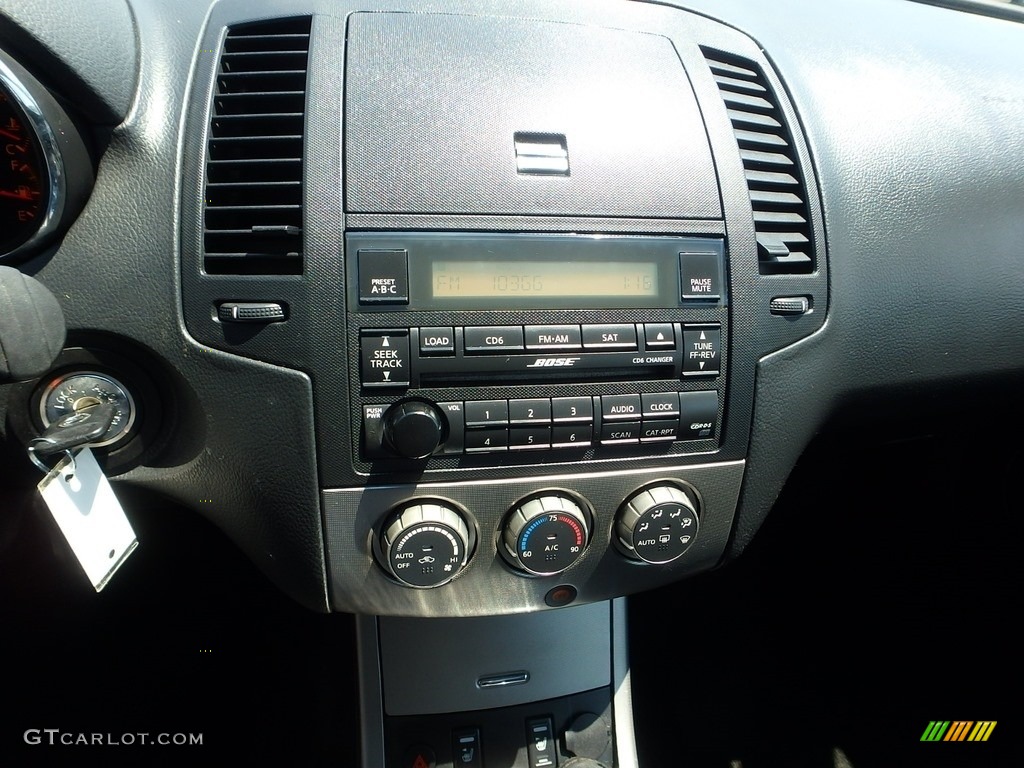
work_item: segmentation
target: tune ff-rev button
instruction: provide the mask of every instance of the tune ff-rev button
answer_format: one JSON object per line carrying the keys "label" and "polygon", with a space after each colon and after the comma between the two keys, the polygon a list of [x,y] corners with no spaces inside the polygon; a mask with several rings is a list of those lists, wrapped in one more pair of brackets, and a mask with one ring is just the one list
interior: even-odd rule
{"label": "tune ff-rev button", "polygon": [[381,549],[386,569],[397,579],[408,586],[420,588],[436,587],[448,582],[464,568],[468,560],[470,545],[470,531],[463,516],[446,504],[435,502],[420,502],[407,505],[395,513],[381,536]]}
{"label": "tune ff-rev button", "polygon": [[681,557],[696,539],[699,525],[695,501],[678,486],[667,484],[654,486],[636,493],[624,502],[617,515],[615,529],[619,544],[626,555],[632,559],[654,564],[669,563]]}
{"label": "tune ff-rev button", "polygon": [[571,566],[585,551],[589,538],[589,525],[586,513],[573,498],[558,492],[550,492],[529,499],[516,505],[509,514],[503,530],[503,539],[506,553],[516,567],[531,574],[543,576],[560,573]]}

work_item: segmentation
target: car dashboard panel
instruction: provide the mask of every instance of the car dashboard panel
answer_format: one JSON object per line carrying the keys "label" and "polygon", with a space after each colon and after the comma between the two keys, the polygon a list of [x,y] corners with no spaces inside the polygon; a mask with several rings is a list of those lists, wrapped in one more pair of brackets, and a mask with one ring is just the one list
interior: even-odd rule
{"label": "car dashboard panel", "polygon": [[[917,5],[885,6],[885,12],[917,23],[916,50],[834,29],[831,14],[816,9],[789,19],[733,3],[715,14],[644,4],[350,6],[226,1],[186,7],[187,24],[171,27],[161,7],[133,4],[138,41],[109,56],[75,49],[73,30],[8,11],[4,81],[26,95],[9,99],[11,136],[35,130],[42,155],[19,160],[6,216],[32,221],[49,195],[46,226],[21,223],[5,243],[7,259],[60,295],[69,337],[49,373],[9,389],[6,423],[12,442],[28,442],[87,390],[118,401],[120,427],[96,447],[110,475],[167,493],[213,520],[289,595],[319,610],[430,616],[513,613],[550,607],[553,588],[577,604],[605,600],[676,580],[737,554],[753,534],[804,444],[845,395],[978,373],[1014,373],[1015,331],[979,345],[972,328],[997,326],[1020,292],[1019,281],[1004,280],[1020,194],[1010,132],[1015,102],[984,95],[1007,92],[1019,26]],[[983,58],[959,69],[937,57],[952,23],[971,25],[994,41]],[[971,123],[915,134],[937,103],[978,103]],[[139,86],[132,103],[109,69],[137,45]],[[808,52],[838,37],[848,55],[824,68]],[[986,172],[974,158],[1000,142],[1007,162]],[[955,200],[971,204],[962,228],[938,213]],[[51,80],[63,68],[74,68],[78,99]],[[38,132],[49,124],[64,138],[60,147]],[[936,258],[952,250],[972,252],[972,259]],[[81,279],[81,263],[108,279]],[[889,81],[860,77],[888,67]],[[684,514],[695,531],[674,530]]]}
{"label": "car dashboard panel", "polygon": [[[802,452],[825,426],[853,413],[868,441],[892,438],[891,409],[926,415],[930,404],[1019,382],[1024,369],[1020,243],[1024,239],[1023,30],[1010,7],[994,18],[911,2],[494,2],[324,2],[306,1],[0,3],[0,296],[0,417],[12,488],[36,482],[24,448],[52,425],[101,406],[114,415],[91,449],[126,498],[152,492],[211,521],[289,598],[316,612],[357,614],[363,764],[471,764],[483,753],[516,768],[583,755],[595,764],[636,765],[624,597],[671,584],[737,558],[758,531]],[[930,424],[973,451],[975,424]],[[869,477],[848,495],[876,502]],[[411,754],[409,746],[429,742],[440,750]]]}

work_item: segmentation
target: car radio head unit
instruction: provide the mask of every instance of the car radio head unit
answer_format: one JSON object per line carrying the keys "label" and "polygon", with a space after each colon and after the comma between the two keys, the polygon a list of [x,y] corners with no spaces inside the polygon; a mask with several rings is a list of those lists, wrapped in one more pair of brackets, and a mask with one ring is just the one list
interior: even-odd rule
{"label": "car radio head unit", "polygon": [[347,253],[357,255],[349,271],[350,305],[362,312],[413,310],[493,310],[613,308],[676,308],[688,305],[720,305],[724,303],[723,246],[721,239],[703,238],[603,236],[588,235],[525,235],[418,233],[350,233]]}
{"label": "car radio head unit", "polygon": [[358,362],[357,422],[362,424],[360,453],[365,460],[402,459],[428,460],[478,453],[489,454],[563,449],[598,450],[608,446],[647,453],[666,444],[704,440],[693,448],[706,451],[719,419],[727,332],[726,261],[722,238],[696,237],[383,232],[354,232],[347,234],[350,359]]}

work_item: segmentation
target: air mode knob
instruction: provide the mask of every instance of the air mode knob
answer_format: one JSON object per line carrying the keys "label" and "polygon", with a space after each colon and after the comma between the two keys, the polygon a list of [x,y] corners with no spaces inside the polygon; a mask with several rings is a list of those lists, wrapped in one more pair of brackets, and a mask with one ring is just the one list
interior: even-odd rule
{"label": "air mode knob", "polygon": [[428,457],[443,443],[446,436],[446,419],[435,406],[427,402],[414,400],[399,403],[389,409],[383,418],[385,440],[392,450],[403,457],[411,459],[420,459]]}
{"label": "air mode knob", "polygon": [[696,497],[692,497],[680,487],[666,483],[649,487],[634,494],[623,503],[616,517],[615,532],[621,548],[626,555],[632,559],[654,564],[664,564],[678,559],[691,546],[697,535],[699,526]]}
{"label": "air mode knob", "polygon": [[585,551],[589,538],[589,524],[587,515],[575,499],[567,494],[549,492],[528,499],[517,504],[509,514],[504,525],[503,538],[506,553],[514,566],[534,575],[552,575],[562,572],[574,563]]}
{"label": "air mode knob", "polygon": [[400,581],[409,586],[421,588],[437,587],[451,580],[467,563],[472,541],[470,530],[465,519],[456,509],[437,501],[411,502],[395,511],[385,524],[380,543],[385,568]]}

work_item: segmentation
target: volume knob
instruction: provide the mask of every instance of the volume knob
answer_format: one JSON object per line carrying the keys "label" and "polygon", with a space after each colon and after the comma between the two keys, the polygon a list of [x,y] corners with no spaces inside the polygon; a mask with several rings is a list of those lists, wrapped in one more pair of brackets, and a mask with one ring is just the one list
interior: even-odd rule
{"label": "volume knob", "polygon": [[394,405],[384,416],[384,433],[387,443],[396,454],[411,459],[420,459],[428,457],[443,443],[446,436],[446,422],[444,417],[434,405],[423,401],[408,401]]}

